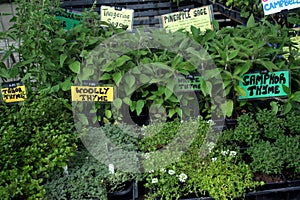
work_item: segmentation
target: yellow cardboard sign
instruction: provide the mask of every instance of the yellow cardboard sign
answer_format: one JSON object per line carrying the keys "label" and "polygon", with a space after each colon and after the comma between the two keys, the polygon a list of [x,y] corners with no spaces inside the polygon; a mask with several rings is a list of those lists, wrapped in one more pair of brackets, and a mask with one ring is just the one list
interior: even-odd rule
{"label": "yellow cardboard sign", "polygon": [[5,87],[1,89],[2,98],[5,103],[12,103],[21,102],[25,100],[27,98],[26,93],[26,89],[24,85],[20,86],[10,87]]}
{"label": "yellow cardboard sign", "polygon": [[83,101],[102,102],[109,102],[113,101],[113,87],[105,87],[101,86],[96,87],[86,86],[71,86],[71,95],[72,101]]}
{"label": "yellow cardboard sign", "polygon": [[161,16],[161,21],[162,27],[169,31],[174,32],[180,29],[183,29],[189,32],[191,32],[191,28],[192,24],[193,26],[201,29],[201,31],[204,31],[208,29],[213,29],[212,23],[213,15],[212,7],[210,4],[209,6],[205,6],[191,9],[188,11],[183,11],[166,14]]}
{"label": "yellow cardboard sign", "polygon": [[126,26],[128,27],[127,30],[132,31],[133,27],[133,23],[134,11],[133,9],[128,9],[122,8],[121,10],[117,10],[115,7],[105,6],[101,6],[101,21],[104,21],[109,23],[118,28],[123,28],[121,27]]}

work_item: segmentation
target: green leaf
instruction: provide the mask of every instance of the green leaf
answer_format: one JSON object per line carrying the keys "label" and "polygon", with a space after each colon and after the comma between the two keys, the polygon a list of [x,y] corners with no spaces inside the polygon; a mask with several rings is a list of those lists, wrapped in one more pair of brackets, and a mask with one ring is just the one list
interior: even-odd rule
{"label": "green leaf", "polygon": [[87,77],[89,77],[93,75],[94,73],[94,69],[90,67],[84,67],[82,71],[83,74]]}
{"label": "green leaf", "polygon": [[9,69],[9,73],[11,78],[12,78],[16,77],[19,73],[19,68],[13,67]]}
{"label": "green leaf", "polygon": [[76,61],[72,63],[69,65],[69,67],[71,70],[72,71],[75,73],[79,74],[80,73],[80,69],[81,63],[78,61]]}
{"label": "green leaf", "polygon": [[54,46],[60,46],[66,43],[66,40],[64,39],[59,38],[55,38],[53,41]]}
{"label": "green leaf", "polygon": [[292,104],[289,102],[288,102],[284,104],[283,111],[283,115],[288,113],[288,111],[289,113],[292,108]]}
{"label": "green leaf", "polygon": [[226,116],[229,117],[232,115],[233,111],[233,101],[231,100],[227,100],[226,104],[227,104],[226,112]]}
{"label": "green leaf", "polygon": [[129,97],[125,97],[123,100],[124,103],[130,106],[132,103],[131,99]]}
{"label": "green leaf", "polygon": [[144,106],[144,101],[142,100],[138,100],[136,104],[136,112],[138,116],[140,115]]}
{"label": "green leaf", "polygon": [[125,78],[125,80],[129,87],[133,87],[133,86],[135,83],[135,77],[132,75],[127,75]]}
{"label": "green leaf", "polygon": [[9,70],[2,68],[0,70],[0,77],[2,77],[8,79],[10,78]]}
{"label": "green leaf", "polygon": [[126,62],[132,59],[132,58],[126,55],[122,55],[122,56],[116,59],[116,66],[119,67],[123,66]]}
{"label": "green leaf", "polygon": [[170,98],[173,93],[172,91],[167,88],[166,87],[164,91],[165,97],[164,99],[166,100]]}
{"label": "green leaf", "polygon": [[238,94],[238,95],[242,96],[246,96],[247,94],[245,90],[239,85],[235,85],[234,88],[234,89]]}
{"label": "green leaf", "polygon": [[176,113],[180,116],[178,117],[182,117],[182,109],[180,107],[176,107]]}
{"label": "green leaf", "polygon": [[287,86],[283,84],[282,83],[283,90],[288,96],[289,98],[291,95],[291,89]]}
{"label": "green leaf", "polygon": [[300,91],[296,91],[298,92],[293,93],[293,97],[292,100],[300,103]]}
{"label": "green leaf", "polygon": [[106,117],[109,119],[112,117],[112,113],[111,110],[105,110],[104,112]]}
{"label": "green leaf", "polygon": [[234,68],[234,72],[232,73],[236,76],[237,75],[241,76],[248,72],[251,66],[251,61],[248,61],[241,66],[237,66]]}
{"label": "green leaf", "polygon": [[100,81],[109,80],[111,79],[111,75],[107,73],[104,73],[99,79]]}
{"label": "green leaf", "polygon": [[171,108],[173,109],[169,109],[168,112],[168,117],[170,118],[176,113],[175,109]]}
{"label": "green leaf", "polygon": [[65,81],[60,84],[61,89],[64,91],[69,91],[73,85],[72,80],[71,82],[72,77],[70,77],[72,76],[68,77]]}
{"label": "green leaf", "polygon": [[253,14],[252,14],[249,18],[247,22],[247,27],[251,28],[256,26],[256,24]]}
{"label": "green leaf", "polygon": [[119,86],[120,81],[122,77],[122,73],[120,72],[116,72],[118,73],[115,73],[112,75],[113,79],[117,86],[118,84]]}
{"label": "green leaf", "polygon": [[63,68],[64,63],[67,57],[67,55],[65,54],[61,54],[60,57],[60,67]]}
{"label": "green leaf", "polygon": [[51,88],[51,92],[57,92],[58,91],[60,87],[58,83],[57,85],[56,85],[52,87]]}
{"label": "green leaf", "polygon": [[240,50],[238,48],[237,50],[233,50],[235,51],[230,52],[229,56],[229,60],[231,60],[237,56]]}
{"label": "green leaf", "polygon": [[120,98],[116,98],[113,102],[113,104],[116,108],[117,109],[119,110],[121,108],[122,104],[122,100]]}
{"label": "green leaf", "polygon": [[148,76],[144,74],[141,74],[140,77],[140,81],[145,84],[145,83],[149,83],[151,80],[152,79]]}
{"label": "green leaf", "polygon": [[86,115],[85,115],[81,113],[79,114],[78,115],[79,121],[84,125],[88,125],[89,123],[87,118]]}
{"label": "green leaf", "polygon": [[274,101],[273,100],[270,104],[272,112],[276,115],[278,113],[279,107],[277,102]]}
{"label": "green leaf", "polygon": [[220,106],[222,111],[224,114],[225,115],[228,117],[230,117],[232,115],[233,109],[233,102],[232,100],[228,100]]}
{"label": "green leaf", "polygon": [[192,35],[195,37],[199,35],[201,32],[200,33],[200,28],[196,28],[196,27],[192,25],[191,28]]}

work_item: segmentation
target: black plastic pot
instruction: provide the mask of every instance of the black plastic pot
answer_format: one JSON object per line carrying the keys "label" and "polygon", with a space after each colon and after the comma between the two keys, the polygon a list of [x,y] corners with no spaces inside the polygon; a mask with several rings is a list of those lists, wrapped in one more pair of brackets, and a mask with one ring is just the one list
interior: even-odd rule
{"label": "black plastic pot", "polygon": [[122,191],[118,191],[111,193],[108,194],[108,200],[134,200],[138,198],[138,185],[136,181],[132,181],[130,182],[129,182],[127,187],[126,189]]}

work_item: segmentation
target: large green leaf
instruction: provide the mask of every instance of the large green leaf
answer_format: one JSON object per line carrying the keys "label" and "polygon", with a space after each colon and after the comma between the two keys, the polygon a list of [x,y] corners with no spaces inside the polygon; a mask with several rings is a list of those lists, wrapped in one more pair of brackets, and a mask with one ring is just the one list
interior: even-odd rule
{"label": "large green leaf", "polygon": [[129,87],[133,87],[133,86],[135,83],[135,76],[131,75],[127,75],[125,78],[125,80]]}
{"label": "large green leaf", "polygon": [[62,68],[67,57],[67,55],[65,54],[61,54],[60,57],[60,67]]}
{"label": "large green leaf", "polygon": [[115,108],[119,110],[121,108],[122,104],[122,100],[120,98],[116,98],[115,100],[114,98],[113,104],[115,107]]}
{"label": "large green leaf", "polygon": [[141,113],[145,103],[143,100],[138,100],[136,104],[136,109],[135,107],[137,115],[139,116]]}
{"label": "large green leaf", "polygon": [[80,72],[81,63],[78,61],[76,61],[72,63],[69,65],[69,67],[71,70],[72,71],[75,73],[79,74]]}
{"label": "large green leaf", "polygon": [[117,86],[118,84],[119,86],[120,81],[122,77],[122,73],[121,72],[117,72],[112,75],[113,79]]}
{"label": "large green leaf", "polygon": [[122,66],[128,61],[132,59],[132,58],[126,55],[122,55],[121,57],[117,58],[115,63],[117,67],[121,67]]}

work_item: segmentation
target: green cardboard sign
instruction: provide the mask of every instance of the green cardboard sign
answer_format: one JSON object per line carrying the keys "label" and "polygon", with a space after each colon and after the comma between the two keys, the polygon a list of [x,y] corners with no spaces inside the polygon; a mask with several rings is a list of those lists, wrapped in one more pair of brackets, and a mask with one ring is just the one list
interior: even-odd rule
{"label": "green cardboard sign", "polygon": [[81,15],[77,13],[62,11],[55,11],[54,14],[56,19],[61,20],[63,24],[63,26],[65,30],[69,30],[73,28],[77,25],[79,24],[82,19],[82,15]]}
{"label": "green cardboard sign", "polygon": [[186,75],[188,76],[183,76],[177,77],[177,85],[176,90],[179,91],[200,91],[201,89],[201,79],[202,79],[201,75]]}
{"label": "green cardboard sign", "polygon": [[290,83],[290,80],[289,71],[276,71],[278,72],[258,73],[252,73],[246,74],[242,76],[243,82],[240,81],[239,84],[246,92],[246,96],[239,96],[239,99],[251,99],[266,98],[281,97],[285,97],[288,95],[284,92],[282,84],[288,87],[289,87]]}

